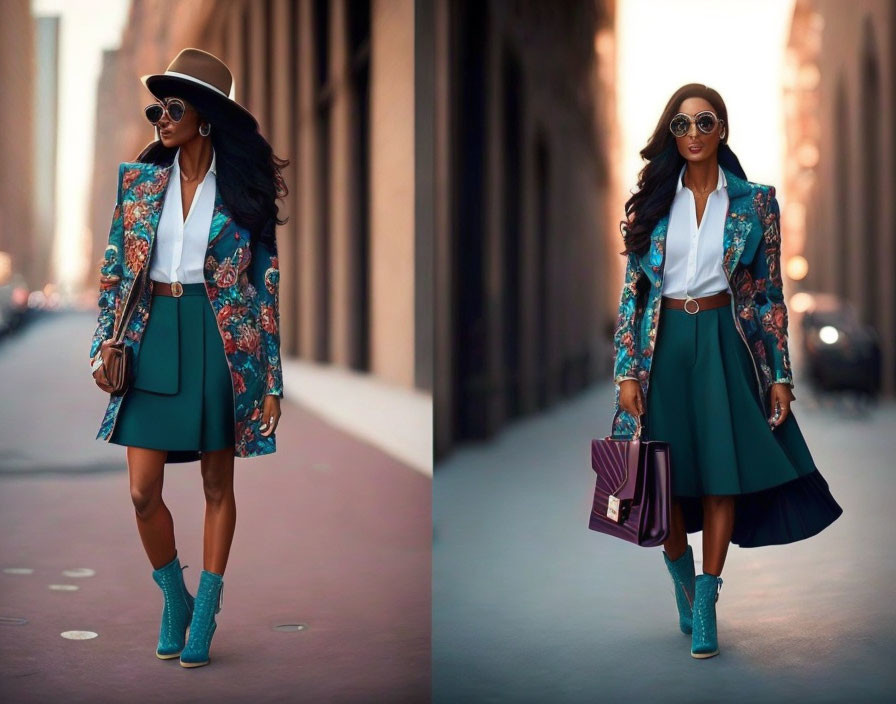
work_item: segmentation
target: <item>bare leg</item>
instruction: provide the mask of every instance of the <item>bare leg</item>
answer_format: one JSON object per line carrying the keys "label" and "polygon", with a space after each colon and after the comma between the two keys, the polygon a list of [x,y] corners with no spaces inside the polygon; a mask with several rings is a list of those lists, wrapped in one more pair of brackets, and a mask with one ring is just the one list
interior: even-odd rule
{"label": "bare leg", "polygon": [[715,575],[721,575],[733,531],[735,513],[735,497],[722,495],[715,496],[707,495],[702,498],[704,517],[703,540],[703,572]]}
{"label": "bare leg", "polygon": [[203,452],[201,458],[201,467],[206,503],[204,533],[204,570],[220,574],[224,574],[235,529],[236,509],[233,487],[234,457],[234,448],[230,447],[223,450],[211,452]]}
{"label": "bare leg", "polygon": [[174,559],[176,552],[173,519],[170,512],[162,499],[162,491],[164,476],[164,465],[167,458],[167,451],[127,446],[127,458],[131,496],[135,509],[138,531],[145,550],[154,569],[158,569]]}
{"label": "bare leg", "polygon": [[670,560],[676,560],[683,555],[687,548],[687,535],[683,516],[680,503],[675,497],[671,497],[670,531],[667,540],[663,543],[666,554]]}

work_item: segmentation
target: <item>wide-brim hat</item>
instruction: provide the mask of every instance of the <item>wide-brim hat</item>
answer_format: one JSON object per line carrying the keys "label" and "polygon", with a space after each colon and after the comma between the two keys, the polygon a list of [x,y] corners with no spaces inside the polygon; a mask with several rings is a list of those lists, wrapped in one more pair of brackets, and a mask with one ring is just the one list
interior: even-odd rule
{"label": "wide-brim hat", "polygon": [[149,74],[141,76],[141,81],[153,95],[160,99],[171,96],[183,97],[192,104],[202,113],[205,107],[221,110],[236,122],[245,126],[257,129],[258,123],[255,117],[245,108],[233,99],[233,77],[225,63],[211,53],[195,48],[186,48],[180,51],[163,74]]}

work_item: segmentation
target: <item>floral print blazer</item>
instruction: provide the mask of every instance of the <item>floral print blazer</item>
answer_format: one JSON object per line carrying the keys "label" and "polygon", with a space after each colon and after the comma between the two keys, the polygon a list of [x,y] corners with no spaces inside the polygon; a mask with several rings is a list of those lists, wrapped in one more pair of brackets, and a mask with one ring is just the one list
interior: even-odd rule
{"label": "floral print blazer", "polygon": [[[205,287],[216,318],[232,380],[235,457],[250,457],[276,452],[275,433],[265,437],[260,431],[264,397],[268,395],[283,396],[279,327],[279,268],[276,247],[268,248],[259,241],[250,244],[250,231],[235,222],[220,195],[217,190],[204,267]],[[90,348],[91,359],[105,340],[111,337],[120,302],[125,301],[141,269],[150,264],[157,229],[172,166],[126,161],[119,166],[118,194],[107,245],[100,271],[99,313]],[[143,291],[134,292],[138,299],[123,338],[136,361],[151,309],[153,281],[147,277]],[[96,438],[109,441],[124,396],[111,395]],[[197,452],[176,460],[199,459]],[[273,230],[273,219],[267,226]]]}
{"label": "floral print blazer", "polygon": [[[723,268],[732,290],[731,310],[736,327],[752,358],[757,384],[757,395],[765,409],[772,383],[784,383],[793,386],[788,347],[788,315],[784,300],[780,262],[780,212],[773,187],[743,180],[723,167],[726,178],[729,203],[723,234]],[[649,248],[642,256],[629,252],[614,334],[615,358],[614,368],[615,408],[611,434],[615,436],[631,436],[637,428],[637,418],[619,407],[619,382],[628,377],[639,379],[646,400],[649,384],[651,364],[660,321],[665,251],[665,238],[669,217],[668,212],[654,227]]]}

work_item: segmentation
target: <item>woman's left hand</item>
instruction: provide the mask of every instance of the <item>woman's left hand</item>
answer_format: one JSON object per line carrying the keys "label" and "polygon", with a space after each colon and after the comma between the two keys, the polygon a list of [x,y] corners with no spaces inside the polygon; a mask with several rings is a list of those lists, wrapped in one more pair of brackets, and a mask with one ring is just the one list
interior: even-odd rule
{"label": "woman's left hand", "polygon": [[266,395],[263,405],[263,409],[262,422],[260,426],[263,436],[268,437],[275,432],[281,414],[280,409],[280,400],[279,396],[273,395]]}
{"label": "woman's left hand", "polygon": [[[782,383],[776,383],[772,385],[770,393],[770,402],[771,408],[768,420],[771,428],[775,428],[782,424],[788,415],[791,401],[796,400],[790,385]],[[776,405],[780,410],[779,416],[775,417]]]}

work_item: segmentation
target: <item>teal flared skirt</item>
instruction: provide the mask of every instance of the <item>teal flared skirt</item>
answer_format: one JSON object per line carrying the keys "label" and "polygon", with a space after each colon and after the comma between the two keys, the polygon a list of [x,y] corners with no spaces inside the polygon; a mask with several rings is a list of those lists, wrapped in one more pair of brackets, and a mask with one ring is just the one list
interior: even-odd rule
{"label": "teal flared skirt", "polygon": [[147,324],[135,363],[133,384],[124,395],[110,443],[169,451],[168,462],[188,461],[200,458],[198,452],[218,450],[234,445],[234,408],[231,376],[216,318],[202,283],[183,284],[184,291],[181,297],[154,295]]}
{"label": "teal flared skirt", "polygon": [[771,410],[762,408],[752,358],[735,325],[730,305],[692,313],[663,307],[655,347],[647,398],[647,438],[669,442],[672,494],[682,507],[686,529],[688,533],[703,530],[702,495],[735,495],[735,527],[730,541],[744,548],[790,543],[816,535],[843,513],[814,462],[792,408],[783,423],[773,430],[766,422]]}

